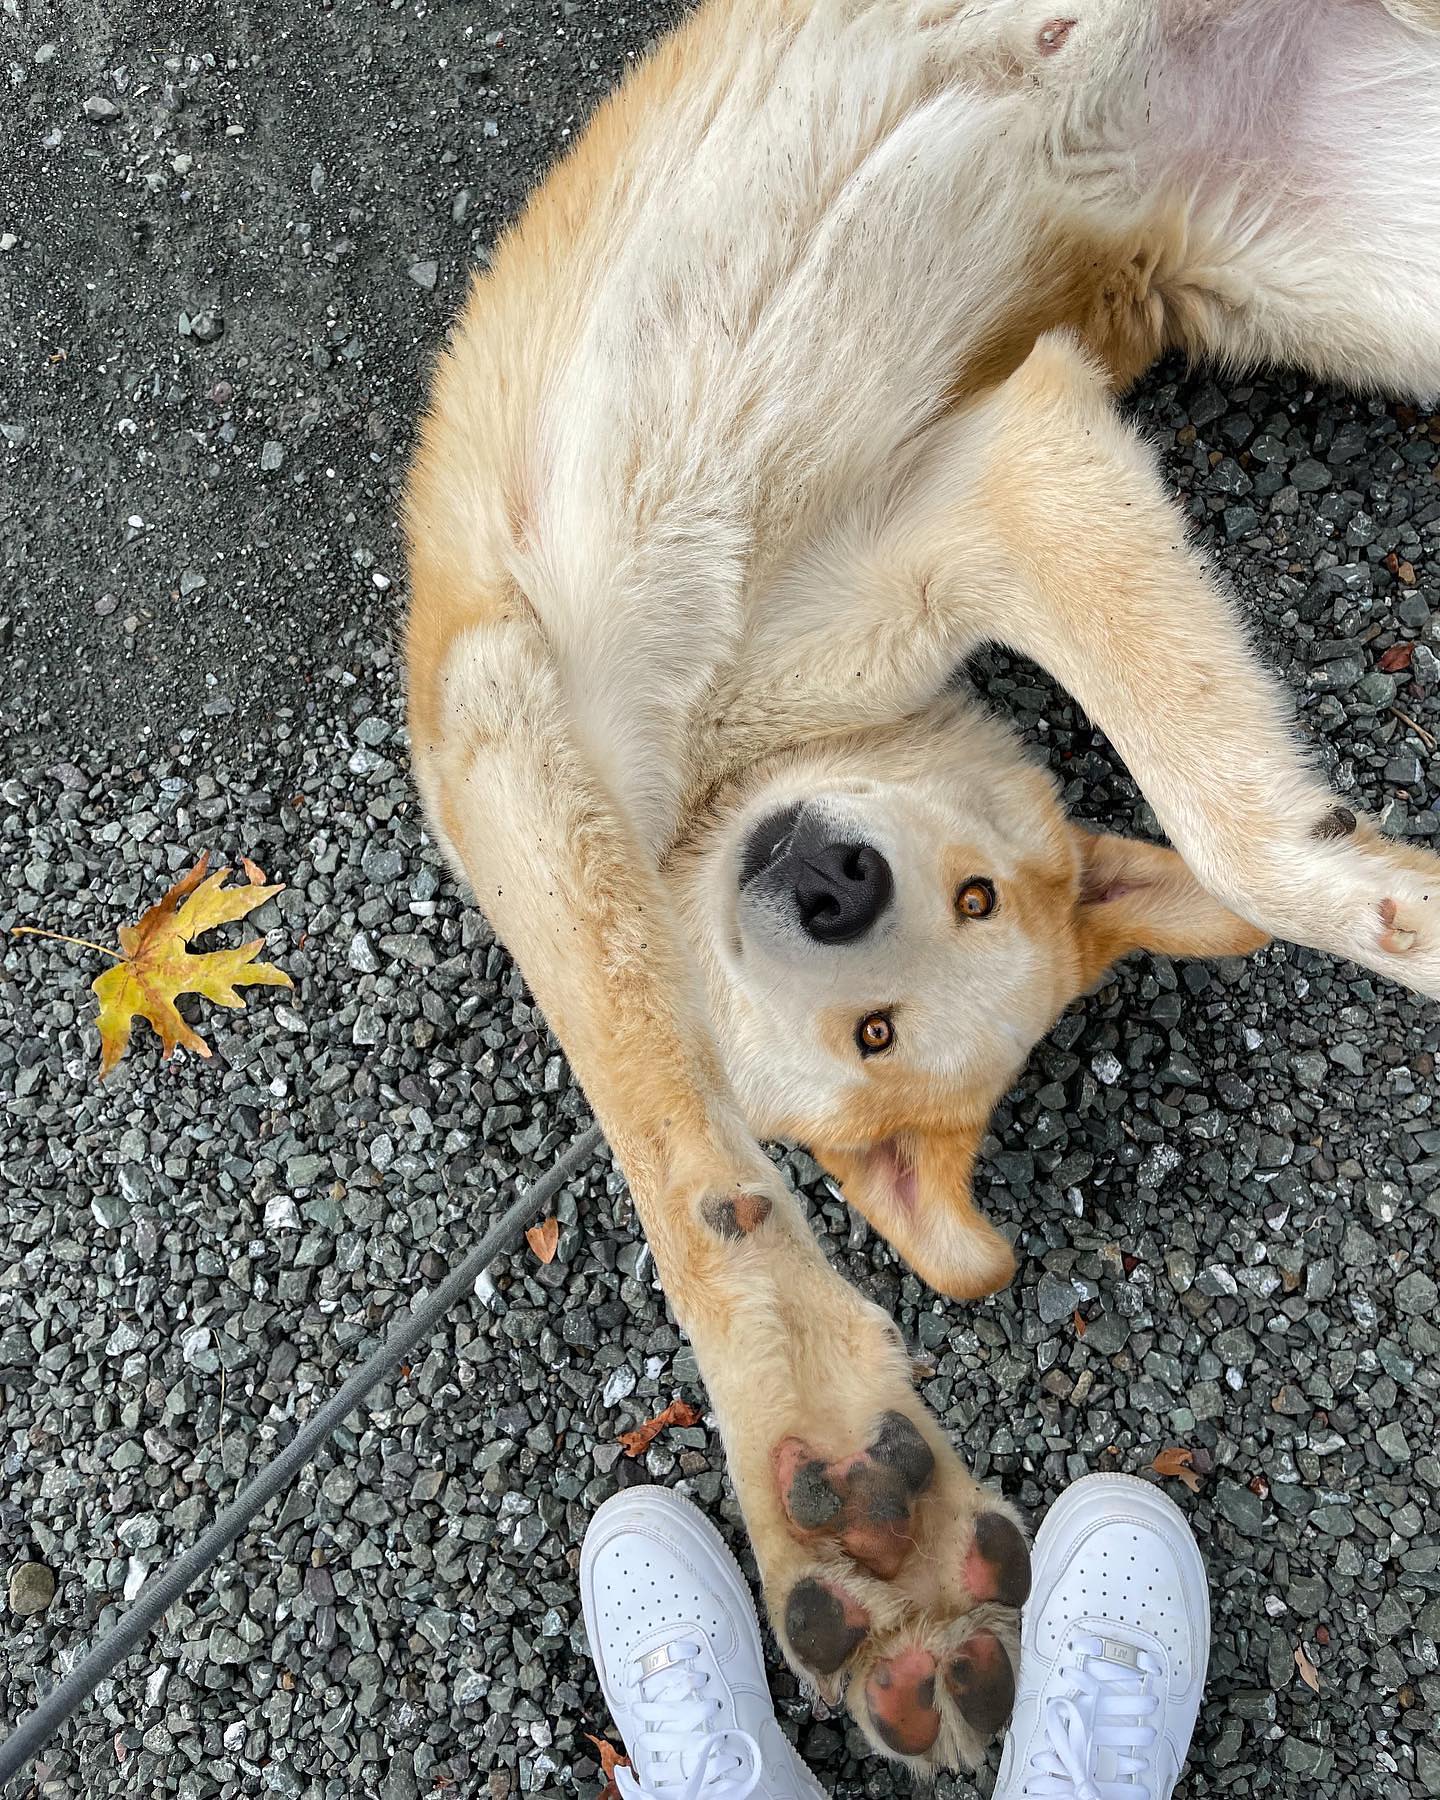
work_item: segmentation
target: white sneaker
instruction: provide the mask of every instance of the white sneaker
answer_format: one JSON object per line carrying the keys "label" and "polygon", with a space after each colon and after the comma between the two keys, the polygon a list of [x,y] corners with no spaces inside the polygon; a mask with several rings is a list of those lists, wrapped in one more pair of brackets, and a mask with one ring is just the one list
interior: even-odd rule
{"label": "white sneaker", "polygon": [[1024,1612],[1018,1690],[1010,1731],[992,1800],[1170,1800],[1188,1754],[1207,1672],[1210,1633],[1208,1584],[1200,1555],[1184,1514],[1160,1490],[1132,1477],[1097,1475],[1067,1489],[1045,1518],[1034,1545],[1032,1594]]}
{"label": "white sneaker", "polygon": [[633,1768],[616,1770],[616,1783],[624,1800],[824,1800],[825,1792],[805,1768],[779,1727],[771,1704],[754,1604],[738,1567],[717,1532],[689,1501],[659,1486],[624,1489],[602,1505],[590,1523],[582,1549],[580,1575],[583,1612],[592,1656],[607,1704],[623,1739]]}

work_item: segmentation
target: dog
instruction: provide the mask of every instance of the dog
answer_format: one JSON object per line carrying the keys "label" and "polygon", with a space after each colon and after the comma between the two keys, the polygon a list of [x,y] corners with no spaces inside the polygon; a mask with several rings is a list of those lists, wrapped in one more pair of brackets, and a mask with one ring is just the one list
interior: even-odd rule
{"label": "dog", "polygon": [[[709,0],[630,75],[500,243],[438,365],[408,489],[408,676],[415,771],[433,833],[524,970],[624,1168],[669,1299],[697,1350],[784,1654],[814,1690],[847,1702],[875,1749],[922,1772],[976,1761],[1009,1713],[1029,1556],[1014,1512],[974,1482],[921,1402],[895,1325],[832,1271],[757,1138],[808,1145],[854,1205],[939,1292],[978,1297],[1010,1279],[1012,1248],[973,1206],[969,1177],[988,1112],[1064,1007],[1131,951],[1226,957],[1289,938],[1440,997],[1440,860],[1387,841],[1311,772],[1286,723],[1286,709],[1113,398],[1166,350],[1239,365],[1298,364],[1326,378],[1423,397],[1440,391],[1440,0]],[[1008,732],[955,690],[952,672],[993,639],[1032,657],[1074,695],[1125,758],[1174,849],[1078,829]]]}

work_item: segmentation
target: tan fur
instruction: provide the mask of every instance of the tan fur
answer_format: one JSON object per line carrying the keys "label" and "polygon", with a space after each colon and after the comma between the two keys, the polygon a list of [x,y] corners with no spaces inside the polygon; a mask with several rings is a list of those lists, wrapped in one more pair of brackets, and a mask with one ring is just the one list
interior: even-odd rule
{"label": "tan fur", "polygon": [[[624,1168],[669,1297],[699,1356],[787,1654],[786,1604],[808,1579],[830,1580],[871,1625],[849,1664],[828,1679],[880,1746],[864,1685],[878,1663],[913,1645],[943,1660],[983,1630],[1014,1652],[1015,1614],[969,1589],[963,1570],[985,1496],[914,1396],[895,1328],[829,1269],[754,1134],[808,1142],[868,1219],[942,1292],[975,1296],[1009,1279],[1014,1251],[973,1205],[970,1179],[990,1109],[1063,1008],[1127,953],[1241,955],[1277,932],[1440,995],[1440,863],[1358,824],[1337,832],[1334,800],[1291,743],[1282,702],[1110,396],[1170,346],[1236,363],[1281,358],[1357,383],[1440,389],[1440,6],[1413,0],[1080,0],[1065,34],[1039,0],[710,0],[605,105],[496,250],[438,367],[410,482],[409,700],[416,772],[431,824],[544,1007]],[[987,638],[1018,647],[1069,687],[1126,758],[1176,850],[1127,843],[1073,827],[1010,735],[950,688],[952,670]],[[791,1528],[776,1482],[776,1446],[799,1439],[824,1460],[856,1454],[886,1415],[910,1420],[936,1458],[912,1519],[916,1549],[889,1582]],[[882,932],[822,954],[739,892],[740,862],[755,826],[785,807],[816,808],[886,856],[897,890]],[[942,1730],[918,1768],[977,1757],[978,1734],[942,1692]],[[884,1054],[862,1059],[856,1030],[876,1010],[893,1026]],[[983,918],[957,911],[956,891],[979,877],[998,899]]]}

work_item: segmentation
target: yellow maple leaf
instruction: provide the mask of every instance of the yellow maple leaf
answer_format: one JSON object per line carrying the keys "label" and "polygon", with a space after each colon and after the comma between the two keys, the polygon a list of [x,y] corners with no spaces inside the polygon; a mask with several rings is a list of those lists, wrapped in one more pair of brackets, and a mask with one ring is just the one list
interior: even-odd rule
{"label": "yellow maple leaf", "polygon": [[204,952],[189,952],[188,945],[205,930],[240,919],[280,891],[284,884],[251,884],[224,890],[228,867],[207,877],[208,853],[132,926],[122,927],[118,935],[124,957],[91,984],[100,1004],[98,1023],[102,1051],[101,1076],[112,1072],[128,1045],[133,1018],[144,1018],[160,1037],[167,1058],[180,1046],[208,1059],[211,1049],[185,1021],[174,1004],[179,994],[194,993],[230,1009],[244,1006],[237,988],[243,985],[292,986],[289,976],[273,965],[254,961],[264,941],[258,937],[237,947]]}

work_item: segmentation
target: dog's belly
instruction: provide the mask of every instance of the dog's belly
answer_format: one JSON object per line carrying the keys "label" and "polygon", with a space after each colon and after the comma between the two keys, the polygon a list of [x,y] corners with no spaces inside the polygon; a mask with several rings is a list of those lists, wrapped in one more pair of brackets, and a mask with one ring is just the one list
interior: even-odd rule
{"label": "dog's belly", "polygon": [[[784,576],[842,522],[876,506],[935,417],[1009,375],[1044,329],[1071,325],[1121,378],[1146,365],[1179,318],[1187,341],[1228,343],[1226,319],[1245,319],[1257,269],[1236,266],[1259,230],[1225,189],[1202,197],[1209,235],[1195,232],[1194,172],[1241,122],[1239,163],[1267,197],[1284,183],[1265,163],[1267,113],[1252,88],[1278,84],[1304,36],[1278,0],[1080,0],[1062,16],[1033,0],[948,5],[942,0],[753,0],[701,10],[605,108],[499,250],[441,380],[415,487],[424,511],[448,522],[436,555],[453,586],[490,596],[523,595],[567,680],[576,727],[617,797],[650,842],[664,842],[697,759],[696,724],[751,686],[745,658],[774,634],[766,613],[794,591]],[[926,666],[886,693],[871,684],[869,711],[913,704],[917,686],[944,678]],[[1312,16],[1350,30],[1343,0],[1324,0]],[[1166,68],[1193,102],[1183,116],[1165,101]],[[857,632],[837,593],[836,634]],[[1238,215],[1237,251],[1215,250]],[[1186,288],[1197,265],[1209,286],[1198,297]],[[1212,68],[1205,43],[1232,45]],[[1236,355],[1253,348],[1237,327]]]}
{"label": "dog's belly", "polygon": [[1043,318],[1034,276],[1045,237],[1034,175],[1044,108],[975,35],[912,6],[766,5],[702,14],[598,123],[593,155],[620,155],[607,182],[578,153],[498,257],[491,292],[510,320],[484,320],[484,347],[525,334],[535,385],[517,392],[511,515],[497,549],[570,672],[576,723],[628,812],[654,842],[668,835],[684,780],[693,722],[733,668],[753,608],[771,604],[779,572],[830,519],[855,507],[955,394],[969,367],[981,382],[1023,355]]}

